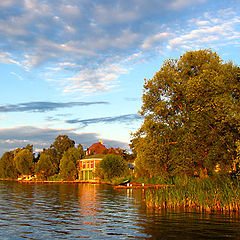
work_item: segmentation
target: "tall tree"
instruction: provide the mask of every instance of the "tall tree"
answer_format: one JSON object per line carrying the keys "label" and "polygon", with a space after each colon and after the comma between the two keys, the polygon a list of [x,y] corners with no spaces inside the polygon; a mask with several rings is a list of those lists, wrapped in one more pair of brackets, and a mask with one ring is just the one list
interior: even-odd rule
{"label": "tall tree", "polygon": [[54,161],[52,161],[51,155],[46,153],[41,153],[39,160],[36,165],[36,173],[40,175],[42,178],[46,179],[50,176],[54,175],[57,171],[58,166],[56,165]]}
{"label": "tall tree", "polygon": [[17,153],[14,158],[14,161],[16,165],[16,168],[20,174],[22,174],[27,175],[32,173],[33,171],[33,166],[34,168],[33,161],[33,154],[27,149],[23,149]]}
{"label": "tall tree", "polygon": [[240,137],[239,127],[240,121],[239,113],[240,109],[239,99],[240,95],[240,87],[239,68],[231,63],[223,63],[222,59],[215,53],[210,50],[200,50],[187,52],[177,60],[170,59],[165,62],[159,72],[156,73],[153,79],[145,80],[143,98],[143,102],[141,113],[144,117],[144,121],[140,129],[134,136],[133,143],[133,147],[137,154],[137,159],[138,167],[143,169],[150,174],[160,174],[192,173],[198,169],[206,169],[212,173],[217,163],[221,165],[221,169],[229,169],[236,157],[236,142]]}
{"label": "tall tree", "polygon": [[57,152],[55,148],[46,148],[48,149],[43,149],[43,151],[40,155],[40,158],[42,154],[47,155],[50,161],[53,166],[54,170],[55,168],[55,173],[58,173],[59,172],[59,168],[60,160],[57,154]]}
{"label": "tall tree", "polygon": [[70,148],[74,147],[75,143],[74,141],[70,139],[67,135],[59,135],[55,140],[53,144],[52,143],[51,148],[55,149],[57,153],[57,156],[59,160],[62,158],[64,152],[68,150]]}
{"label": "tall tree", "polygon": [[63,156],[60,162],[60,173],[61,177],[65,180],[75,180],[77,175],[77,160],[80,160],[83,156],[84,153],[83,152],[81,148],[69,148],[68,150],[64,152]]}
{"label": "tall tree", "polygon": [[14,153],[12,152],[5,152],[1,158],[0,161],[0,177],[6,179],[16,179],[18,176],[16,166],[14,160]]}
{"label": "tall tree", "polygon": [[106,179],[110,179],[114,177],[118,177],[120,176],[126,171],[127,167],[127,163],[125,159],[122,156],[114,154],[107,154],[99,164],[97,167],[96,172],[97,176],[102,177]]}

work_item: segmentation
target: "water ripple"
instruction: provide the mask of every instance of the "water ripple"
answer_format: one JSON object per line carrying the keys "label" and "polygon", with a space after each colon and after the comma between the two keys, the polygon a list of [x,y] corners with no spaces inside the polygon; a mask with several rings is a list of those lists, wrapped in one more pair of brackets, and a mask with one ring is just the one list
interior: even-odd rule
{"label": "water ripple", "polygon": [[86,184],[22,184],[15,182],[0,182],[0,239],[69,239],[145,239],[149,238],[158,239],[193,239],[200,239],[207,238],[212,240],[214,236],[230,239],[239,238],[240,234],[239,221],[238,217],[234,217],[219,215],[204,215],[197,212],[188,213],[182,212],[156,212],[146,210],[142,203],[142,197],[143,193],[141,190],[131,191],[126,190],[118,191],[110,186]]}

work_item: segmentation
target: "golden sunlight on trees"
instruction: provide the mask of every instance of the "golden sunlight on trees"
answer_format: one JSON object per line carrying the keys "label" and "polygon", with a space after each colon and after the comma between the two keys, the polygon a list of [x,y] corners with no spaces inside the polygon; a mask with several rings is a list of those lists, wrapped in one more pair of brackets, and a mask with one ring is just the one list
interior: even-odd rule
{"label": "golden sunlight on trees", "polygon": [[16,168],[20,174],[22,174],[27,175],[32,173],[33,171],[33,156],[32,152],[31,152],[27,149],[22,149],[15,155],[14,159],[16,166]]}
{"label": "golden sunlight on trees", "polygon": [[114,154],[109,154],[105,155],[102,161],[101,160],[99,164],[97,167],[96,171],[96,175],[100,177],[108,180],[115,177],[119,177],[126,171],[127,167],[127,163],[125,159],[122,156]]}
{"label": "golden sunlight on trees", "polygon": [[84,154],[82,147],[76,148],[72,147],[74,148],[69,148],[68,150],[64,152],[62,159],[60,161],[60,174],[63,180],[74,180],[76,179],[77,171],[77,160],[82,159],[82,158]]}
{"label": "golden sunlight on trees", "polygon": [[178,59],[172,59],[165,61],[159,72],[150,80],[145,80],[143,98],[143,104],[140,113],[144,117],[144,121],[141,127],[134,135],[132,142],[133,149],[137,154],[136,165],[139,174],[158,175],[162,175],[166,176],[186,173],[192,175],[196,172],[206,171],[210,174],[212,174],[217,163],[222,170],[230,170],[234,161],[236,160],[236,143],[240,138],[240,106],[239,102],[240,92],[240,85],[239,68],[231,62],[226,63],[215,53],[210,50],[188,51]]}

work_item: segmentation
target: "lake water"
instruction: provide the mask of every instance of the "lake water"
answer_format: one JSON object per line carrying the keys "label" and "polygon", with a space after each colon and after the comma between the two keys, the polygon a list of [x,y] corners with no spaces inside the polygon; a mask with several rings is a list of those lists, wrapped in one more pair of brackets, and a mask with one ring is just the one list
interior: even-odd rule
{"label": "lake water", "polygon": [[230,214],[232,215],[201,213],[197,212],[171,211],[154,212],[146,209],[142,200],[144,194],[144,190],[138,189],[115,189],[111,186],[94,184],[67,184],[63,183],[47,184],[40,184],[9,182],[0,181],[0,239],[76,239],[80,238],[99,239],[202,239],[240,239],[240,220],[238,215]]}

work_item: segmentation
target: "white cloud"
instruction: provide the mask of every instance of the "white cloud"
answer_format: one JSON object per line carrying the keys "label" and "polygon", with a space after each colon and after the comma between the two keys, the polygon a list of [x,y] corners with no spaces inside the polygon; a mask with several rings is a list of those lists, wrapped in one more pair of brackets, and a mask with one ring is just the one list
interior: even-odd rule
{"label": "white cloud", "polygon": [[195,23],[198,25],[209,25],[210,23],[211,22],[204,20],[206,21],[202,21],[200,20]]}
{"label": "white cloud", "polygon": [[75,16],[79,17],[81,14],[79,7],[75,5],[66,4],[62,4],[64,5],[61,5],[59,9],[61,14],[61,15],[66,16],[71,16],[71,17]]}
{"label": "white cloud", "polygon": [[[214,18],[207,14],[207,19],[202,20],[196,19],[192,19],[190,22],[192,29],[189,31],[185,31],[177,37],[170,39],[168,49],[185,48],[190,45],[190,48],[198,47],[202,45],[204,47],[206,47],[206,44],[222,44],[224,41],[235,38],[235,39],[239,37],[239,33],[236,29],[237,25],[235,24],[240,21],[240,17],[231,16],[230,18],[218,17],[220,18],[214,17]],[[229,44],[226,41],[225,44]]]}
{"label": "white cloud", "polygon": [[[140,16],[140,11],[136,11],[138,10],[136,8],[129,9],[125,8],[119,4],[113,7],[100,5],[97,5],[95,8],[94,19],[95,17],[96,21],[102,24],[107,25],[114,23],[124,23],[137,20]],[[131,8],[133,6],[129,5],[130,7]]]}
{"label": "white cloud", "polygon": [[13,64],[20,65],[20,63],[18,61],[14,60],[11,54],[7,52],[1,52],[0,55],[0,62],[8,64]]}
{"label": "white cloud", "polygon": [[[199,13],[196,7],[206,2],[205,0],[153,0],[105,1],[101,2],[84,0],[80,1],[71,1],[63,0],[59,2],[47,0],[1,0],[0,37],[1,41],[0,52],[0,61],[9,64],[16,64],[22,67],[27,71],[39,72],[43,73],[47,80],[55,83],[55,88],[61,88],[66,93],[81,91],[105,91],[117,85],[118,76],[124,73],[126,64],[131,68],[130,64],[135,64],[147,60],[149,56],[164,54],[169,49],[189,49],[199,46],[205,47],[216,42],[226,41],[238,43],[239,31],[236,27],[240,20],[236,13],[231,9],[225,9],[213,14],[199,12],[201,17],[193,15],[190,9]],[[190,21],[187,20],[186,14],[196,17]],[[113,66],[118,66],[120,71],[110,70]]]}
{"label": "white cloud", "polygon": [[49,4],[36,0],[24,0],[26,10],[29,15],[38,15],[42,16],[51,15],[51,10],[49,6]]}
{"label": "white cloud", "polygon": [[142,49],[148,49],[152,48],[155,44],[158,44],[158,46],[161,42],[162,41],[167,39],[174,34],[166,32],[160,32],[162,33],[158,33],[150,36],[146,38],[141,46]]}
{"label": "white cloud", "polygon": [[116,80],[120,74],[124,74],[128,71],[122,67],[118,65],[111,64],[111,65],[106,66],[101,68],[93,69],[86,68],[84,69],[79,73],[74,76],[70,79],[68,79],[72,82],[66,86],[63,93],[83,92],[87,93],[100,92],[106,91],[116,86],[117,83]]}

